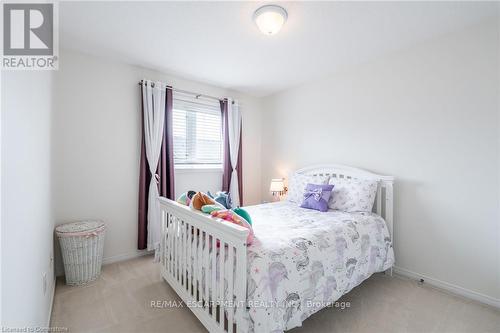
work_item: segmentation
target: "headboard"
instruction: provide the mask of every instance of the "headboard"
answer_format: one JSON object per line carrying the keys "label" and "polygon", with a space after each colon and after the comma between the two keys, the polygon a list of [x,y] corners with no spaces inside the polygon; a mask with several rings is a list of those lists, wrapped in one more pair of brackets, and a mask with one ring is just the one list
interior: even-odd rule
{"label": "headboard", "polygon": [[379,175],[373,173],[362,169],[347,166],[332,164],[328,164],[324,165],[317,165],[303,168],[296,171],[296,173],[306,175],[325,175],[337,178],[358,179],[377,180],[379,183],[373,211],[385,219],[387,225],[393,242],[394,244],[393,229],[393,189],[394,177]]}

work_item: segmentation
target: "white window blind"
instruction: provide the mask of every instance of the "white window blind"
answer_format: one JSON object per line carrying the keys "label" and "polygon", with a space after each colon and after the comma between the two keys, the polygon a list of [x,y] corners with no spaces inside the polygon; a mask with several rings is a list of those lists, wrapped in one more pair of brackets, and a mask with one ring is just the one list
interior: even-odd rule
{"label": "white window blind", "polygon": [[193,164],[206,164],[217,165],[222,164],[222,131],[220,106],[217,101],[206,101],[174,93],[173,108],[173,134],[174,156],[174,164],[180,165]]}

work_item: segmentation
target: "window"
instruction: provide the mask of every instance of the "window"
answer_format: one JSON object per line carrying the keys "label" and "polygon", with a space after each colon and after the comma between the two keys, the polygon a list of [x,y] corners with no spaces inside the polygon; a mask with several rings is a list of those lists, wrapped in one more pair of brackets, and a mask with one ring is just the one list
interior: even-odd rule
{"label": "window", "polygon": [[221,114],[220,107],[217,101],[201,101],[192,97],[178,96],[174,92],[173,111],[173,129],[174,165],[205,165],[220,166],[222,163],[222,135]]}

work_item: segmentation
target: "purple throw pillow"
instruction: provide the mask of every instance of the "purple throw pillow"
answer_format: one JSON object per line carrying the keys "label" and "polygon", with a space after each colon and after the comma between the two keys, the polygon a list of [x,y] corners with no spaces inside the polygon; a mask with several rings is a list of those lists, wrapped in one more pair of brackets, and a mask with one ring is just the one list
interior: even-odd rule
{"label": "purple throw pillow", "polygon": [[307,184],[306,188],[303,195],[304,199],[300,207],[304,208],[317,210],[325,213],[328,209],[328,202],[332,192],[334,185]]}

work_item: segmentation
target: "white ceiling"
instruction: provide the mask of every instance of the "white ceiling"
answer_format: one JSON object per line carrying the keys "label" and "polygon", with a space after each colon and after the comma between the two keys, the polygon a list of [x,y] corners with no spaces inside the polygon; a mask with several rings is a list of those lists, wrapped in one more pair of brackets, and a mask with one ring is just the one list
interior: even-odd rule
{"label": "white ceiling", "polygon": [[387,53],[476,23],[498,13],[498,3],[448,2],[281,2],[289,14],[287,22],[278,35],[268,36],[261,34],[252,21],[252,13],[264,2],[61,2],[60,7],[60,47],[80,50],[87,53],[114,58],[130,63],[237,90],[258,96],[264,96],[308,81],[327,76],[348,66],[364,62]]}

